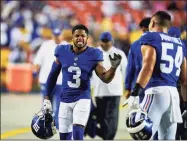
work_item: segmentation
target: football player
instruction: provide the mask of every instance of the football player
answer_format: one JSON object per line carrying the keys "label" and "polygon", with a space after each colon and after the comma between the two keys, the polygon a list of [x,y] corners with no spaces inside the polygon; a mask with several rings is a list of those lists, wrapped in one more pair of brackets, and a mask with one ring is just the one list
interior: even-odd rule
{"label": "football player", "polygon": [[[181,123],[182,121],[181,113],[179,105],[179,95],[176,86],[180,74],[180,78],[182,89],[186,89],[187,78],[186,65],[186,61],[184,49],[182,42],[179,38],[172,37],[167,34],[170,24],[171,18],[169,14],[163,11],[157,11],[152,17],[149,26],[149,32],[144,33],[141,38],[141,42],[142,62],[142,67],[137,79],[135,86],[132,91],[128,101],[128,105],[132,108],[139,108],[139,95],[145,87],[145,95],[143,101],[140,106],[146,111],[153,122],[153,126],[152,130],[154,135],[158,129],[158,139],[170,139],[174,140],[176,133],[177,123]],[[186,93],[183,90],[184,101],[187,101]]]}
{"label": "football player", "polygon": [[88,34],[88,30],[86,26],[80,24],[73,27],[72,31],[73,37],[72,42],[73,40],[73,45],[70,44],[66,45],[60,45],[56,47],[55,53],[56,59],[54,62],[47,80],[46,89],[46,94],[43,106],[44,109],[51,110],[51,103],[49,100],[51,96],[52,91],[56,83],[56,80],[61,69],[63,77],[62,84],[61,99],[59,111],[59,124],[60,140],[70,140],[73,133],[73,139],[78,140],[83,140],[84,133],[84,129],[87,122],[90,111],[90,105],[91,107],[90,98],[90,80],[93,69],[98,76],[103,82],[108,83],[114,78],[115,72],[121,61],[121,56],[118,54],[114,54],[114,57],[109,56],[111,64],[111,68],[107,71],[102,65],[103,57],[102,53],[99,49],[87,46]]}
{"label": "football player", "polygon": [[[136,83],[137,77],[141,69],[142,65],[142,58],[141,49],[140,38],[133,43],[132,44],[129,51],[128,57],[128,61],[126,73],[125,84],[125,94],[126,100],[130,95],[131,91]],[[142,33],[149,31],[149,28],[148,28],[151,18],[149,17],[145,17],[147,18],[142,19],[140,23],[139,24],[140,30],[141,28]],[[139,103],[141,103],[144,97],[144,90],[139,96]],[[154,138],[152,139],[157,140],[158,140],[158,132],[156,132]]]}
{"label": "football player", "polygon": [[[58,44],[68,44],[66,41],[62,40],[61,30],[57,28],[53,29],[53,36],[51,40],[44,41],[38,51],[35,58],[34,59],[33,66],[34,70],[34,74],[39,74],[39,81],[42,95],[44,98],[44,96],[46,92],[46,86],[47,78],[50,72],[50,69],[53,63],[53,61],[55,58],[54,53],[53,53]],[[58,77],[56,85],[53,91],[53,93],[52,102],[55,119],[55,124],[58,130],[58,115],[60,100],[59,101],[61,88],[62,80],[62,74],[60,73],[59,77]],[[54,58],[53,60],[51,59]]]}
{"label": "football player", "polygon": [[[126,72],[125,85],[126,94],[125,95],[127,99],[130,95],[130,93],[134,86],[135,85],[138,74],[140,72],[142,63],[142,56],[141,51],[140,38],[133,43],[132,44],[130,48],[128,56],[128,60]],[[150,21],[150,19],[152,18],[148,17],[143,19],[142,20],[139,24],[140,30],[141,28],[142,33],[144,33],[149,30],[148,28]],[[143,99],[144,94],[142,93],[140,96],[140,104]]]}

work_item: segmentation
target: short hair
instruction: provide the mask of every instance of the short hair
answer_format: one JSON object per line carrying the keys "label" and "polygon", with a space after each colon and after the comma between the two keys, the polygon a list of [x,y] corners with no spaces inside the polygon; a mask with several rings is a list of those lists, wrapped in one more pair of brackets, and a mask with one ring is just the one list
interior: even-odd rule
{"label": "short hair", "polygon": [[149,26],[150,20],[151,22],[151,17],[145,17],[147,18],[143,18],[139,24],[139,27],[142,28],[148,28]]}
{"label": "short hair", "polygon": [[79,24],[75,26],[72,28],[72,35],[75,31],[76,30],[80,29],[81,30],[85,30],[85,31],[88,36],[89,32],[88,29],[85,25],[81,24]]}
{"label": "short hair", "polygon": [[158,21],[157,22],[158,25],[164,27],[170,27],[171,23],[171,17],[167,12],[163,11],[159,11],[155,13],[152,17],[156,17]]}

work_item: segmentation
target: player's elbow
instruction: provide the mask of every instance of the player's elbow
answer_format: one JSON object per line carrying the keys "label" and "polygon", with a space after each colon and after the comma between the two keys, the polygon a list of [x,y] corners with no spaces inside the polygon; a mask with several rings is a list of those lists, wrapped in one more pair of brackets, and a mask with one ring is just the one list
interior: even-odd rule
{"label": "player's elbow", "polygon": [[187,79],[183,77],[182,76],[180,80],[181,84],[181,85],[185,85],[186,87],[187,83]]}

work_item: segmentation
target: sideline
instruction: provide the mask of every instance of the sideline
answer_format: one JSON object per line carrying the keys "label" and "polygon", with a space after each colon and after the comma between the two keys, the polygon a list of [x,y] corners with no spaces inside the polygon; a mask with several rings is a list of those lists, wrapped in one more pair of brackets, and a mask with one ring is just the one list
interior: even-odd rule
{"label": "sideline", "polygon": [[[25,127],[27,128],[21,128],[15,129],[8,131],[5,132],[1,134],[1,139],[8,139],[10,137],[16,136],[17,135],[26,133],[31,132],[31,128],[29,127]],[[122,106],[120,103],[119,108],[120,110],[125,109],[126,109],[127,106],[123,107]],[[131,139],[130,137],[129,139]]]}
{"label": "sideline", "polygon": [[18,135],[18,134],[22,134],[27,133],[31,131],[31,128],[29,127],[25,128],[21,128],[8,131],[5,132],[1,134],[1,139],[6,139],[10,137]]}

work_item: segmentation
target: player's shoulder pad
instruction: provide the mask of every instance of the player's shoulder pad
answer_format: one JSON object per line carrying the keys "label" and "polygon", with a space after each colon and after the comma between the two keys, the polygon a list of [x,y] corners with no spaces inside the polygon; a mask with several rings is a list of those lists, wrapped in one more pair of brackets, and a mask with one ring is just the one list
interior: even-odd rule
{"label": "player's shoulder pad", "polygon": [[136,45],[140,44],[140,39],[137,40],[132,43],[132,45]]}
{"label": "player's shoulder pad", "polygon": [[142,35],[140,39],[140,44],[143,45],[149,45],[155,47],[156,43],[160,40],[160,37],[158,32],[146,32],[143,34]]}
{"label": "player's shoulder pad", "polygon": [[98,54],[103,54],[103,53],[99,48],[95,48],[95,53]]}
{"label": "player's shoulder pad", "polygon": [[90,55],[94,57],[94,60],[101,61],[103,61],[103,53],[99,48],[93,47],[89,47],[91,55],[90,53]]}
{"label": "player's shoulder pad", "polygon": [[64,53],[64,51],[68,49],[70,46],[70,44],[60,44],[55,48],[55,52],[54,54],[57,58],[60,54]]}
{"label": "player's shoulder pad", "polygon": [[131,44],[131,48],[138,48],[136,47],[142,45],[140,43],[140,39],[139,39],[135,41]]}

